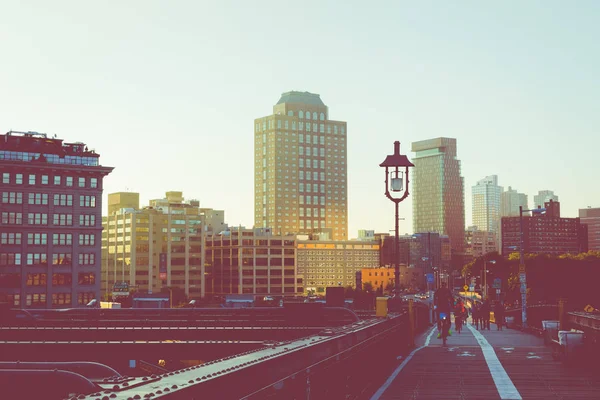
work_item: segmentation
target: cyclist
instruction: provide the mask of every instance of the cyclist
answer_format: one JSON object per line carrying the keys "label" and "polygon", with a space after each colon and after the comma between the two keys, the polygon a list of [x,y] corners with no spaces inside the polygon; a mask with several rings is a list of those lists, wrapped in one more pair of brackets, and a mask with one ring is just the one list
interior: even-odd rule
{"label": "cyclist", "polygon": [[[454,303],[454,299],[452,295],[445,282],[442,282],[441,288],[437,289],[434,295],[434,303],[436,311],[438,330],[440,333],[442,329],[441,324],[440,313],[445,313],[448,319],[450,318],[450,313],[453,307]],[[438,333],[438,338],[442,336]],[[447,333],[450,335],[450,332]]]}

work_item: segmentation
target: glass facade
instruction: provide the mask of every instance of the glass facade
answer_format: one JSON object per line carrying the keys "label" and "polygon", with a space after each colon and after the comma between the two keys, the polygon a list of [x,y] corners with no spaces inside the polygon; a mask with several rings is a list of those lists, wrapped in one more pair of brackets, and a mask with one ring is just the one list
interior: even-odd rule
{"label": "glass facade", "polygon": [[501,217],[519,216],[519,208],[521,205],[524,209],[528,209],[528,197],[526,194],[520,193],[513,189],[509,186],[507,191],[503,192],[501,195]]}
{"label": "glass facade", "polygon": [[472,214],[473,224],[478,230],[495,233],[498,232],[498,226],[500,215],[501,197],[503,189],[501,186],[498,186],[498,178],[495,174],[478,181],[476,185],[472,187]]}
{"label": "glass facade", "polygon": [[460,162],[457,157],[456,139],[443,137],[412,143],[412,151],[416,153],[413,162],[415,166],[412,172],[413,228],[414,232],[435,232],[449,236],[452,249],[460,252],[464,250],[464,229],[465,225],[464,202],[464,186]]}

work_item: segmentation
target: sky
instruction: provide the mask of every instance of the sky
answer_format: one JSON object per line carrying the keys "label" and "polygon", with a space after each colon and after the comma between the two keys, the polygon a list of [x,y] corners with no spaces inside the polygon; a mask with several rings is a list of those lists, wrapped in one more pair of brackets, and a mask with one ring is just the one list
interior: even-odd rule
{"label": "sky", "polygon": [[[393,150],[393,141],[400,140],[402,152],[412,158],[411,142],[443,136],[456,138],[465,186],[465,214],[467,226],[471,221],[471,186],[487,175],[498,174],[499,184],[529,194],[530,207],[538,190],[554,190],[560,199],[562,216],[576,217],[579,208],[600,207],[597,161],[600,147],[600,1],[505,1],[496,3],[473,1],[347,1],[305,0],[300,2],[262,1],[40,1],[1,2],[0,43],[0,130],[38,131],[85,143],[101,154],[100,164],[116,168],[104,181],[104,204],[108,193],[127,190],[139,192],[142,205],[170,190],[182,190],[186,199],[200,199],[201,206],[225,210],[226,221],[231,225],[253,226],[253,119],[270,114],[281,93],[294,90],[318,93],[329,108],[330,119],[348,122],[349,234],[355,238],[358,228],[386,232],[394,228],[394,204],[385,198],[381,163]],[[400,205],[400,233],[412,232],[411,196]]]}

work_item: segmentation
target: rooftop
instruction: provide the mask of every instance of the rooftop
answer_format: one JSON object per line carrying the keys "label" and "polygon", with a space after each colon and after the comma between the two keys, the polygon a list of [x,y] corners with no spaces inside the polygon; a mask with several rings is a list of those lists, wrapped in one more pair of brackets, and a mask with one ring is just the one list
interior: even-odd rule
{"label": "rooftop", "polygon": [[294,103],[311,105],[320,106],[325,106],[321,99],[319,94],[316,94],[308,92],[290,91],[282,94],[277,104],[288,103]]}

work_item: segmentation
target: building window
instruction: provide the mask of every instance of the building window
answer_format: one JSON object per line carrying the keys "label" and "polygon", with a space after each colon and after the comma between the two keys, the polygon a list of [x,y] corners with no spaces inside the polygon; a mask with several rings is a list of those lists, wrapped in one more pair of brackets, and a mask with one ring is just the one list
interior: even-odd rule
{"label": "building window", "polygon": [[21,265],[21,254],[19,253],[0,253],[0,265],[2,266],[6,265],[7,266],[14,266]]}
{"label": "building window", "polygon": [[90,178],[90,187],[93,188],[97,188],[98,186],[98,179],[96,178]]}
{"label": "building window", "polygon": [[68,176],[67,178],[66,176],[66,186],[68,187],[72,187],[73,185],[73,177]]}
{"label": "building window", "polygon": [[53,217],[53,224],[59,226],[72,226],[73,222],[72,221],[72,214],[54,214]]}
{"label": "building window", "polygon": [[54,176],[54,185],[60,185],[61,183],[61,176]]}
{"label": "building window", "polygon": [[44,193],[29,193],[28,196],[28,204],[43,205],[47,205],[48,203],[48,194]]}
{"label": "building window", "polygon": [[80,253],[79,256],[79,265],[94,265],[95,263],[95,254],[93,253]]}
{"label": "building window", "polygon": [[41,178],[41,182],[42,184],[47,185],[48,183],[49,178],[48,175],[42,175]]}
{"label": "building window", "polygon": [[95,285],[95,274],[92,272],[87,272],[83,273],[79,273],[78,276],[78,284],[81,285]]}
{"label": "building window", "polygon": [[35,306],[45,306],[46,304],[46,293],[33,293],[31,294],[27,294],[26,297],[26,306],[30,307]]}
{"label": "building window", "polygon": [[2,183],[5,184],[10,184],[10,173],[8,173],[4,172],[2,176]]}
{"label": "building window", "polygon": [[54,205],[57,206],[72,206],[73,199],[73,195],[69,194],[68,195],[64,194],[54,194]]}
{"label": "building window", "polygon": [[29,177],[29,185],[35,185],[36,181],[36,177],[35,174],[30,174]]}
{"label": "building window", "polygon": [[80,188],[84,188],[85,186],[85,178],[83,177],[79,177],[78,180],[78,185]]}
{"label": "building window", "polygon": [[80,207],[85,207],[92,208],[96,206],[96,197],[94,196],[87,195],[83,196],[80,196]]}
{"label": "building window", "polygon": [[23,184],[23,174],[16,174],[15,177],[15,184]]}
{"label": "building window", "polygon": [[52,296],[52,304],[55,305],[70,305],[71,303],[72,298],[71,293],[53,293]]}
{"label": "building window", "polygon": [[2,203],[13,204],[22,204],[22,193],[18,192],[3,192],[2,195]]}
{"label": "building window", "polygon": [[21,243],[21,233],[12,233],[2,232],[0,238],[0,244],[7,245],[20,245]]}
{"label": "building window", "polygon": [[72,234],[68,233],[69,234],[62,233],[58,234],[57,233],[53,234],[53,245],[71,246],[72,244]]}
{"label": "building window", "polygon": [[95,235],[93,234],[79,234],[79,245],[86,246],[94,246],[95,244]]}
{"label": "building window", "polygon": [[91,300],[95,299],[95,293],[93,292],[79,292],[78,295],[78,303],[79,305],[83,305],[88,304]]}
{"label": "building window", "polygon": [[78,217],[80,217],[80,226],[95,226],[95,215],[92,215],[82,214]]}
{"label": "building window", "polygon": [[47,245],[47,234],[45,233],[28,233],[27,236],[27,244],[30,245]]}
{"label": "building window", "polygon": [[72,274],[70,273],[56,273],[52,275],[52,286],[71,286],[72,282]]}
{"label": "building window", "polygon": [[22,213],[8,212],[2,212],[2,224],[9,225],[21,225],[22,223]]}
{"label": "building window", "polygon": [[71,254],[69,253],[54,253],[53,256],[52,264],[55,265],[71,265]]}
{"label": "building window", "polygon": [[43,273],[28,273],[27,276],[26,285],[29,286],[46,286],[47,282],[47,274]]}
{"label": "building window", "polygon": [[31,266],[35,266],[39,265],[43,266],[47,265],[47,254],[45,253],[27,253],[27,256],[26,265]]}

